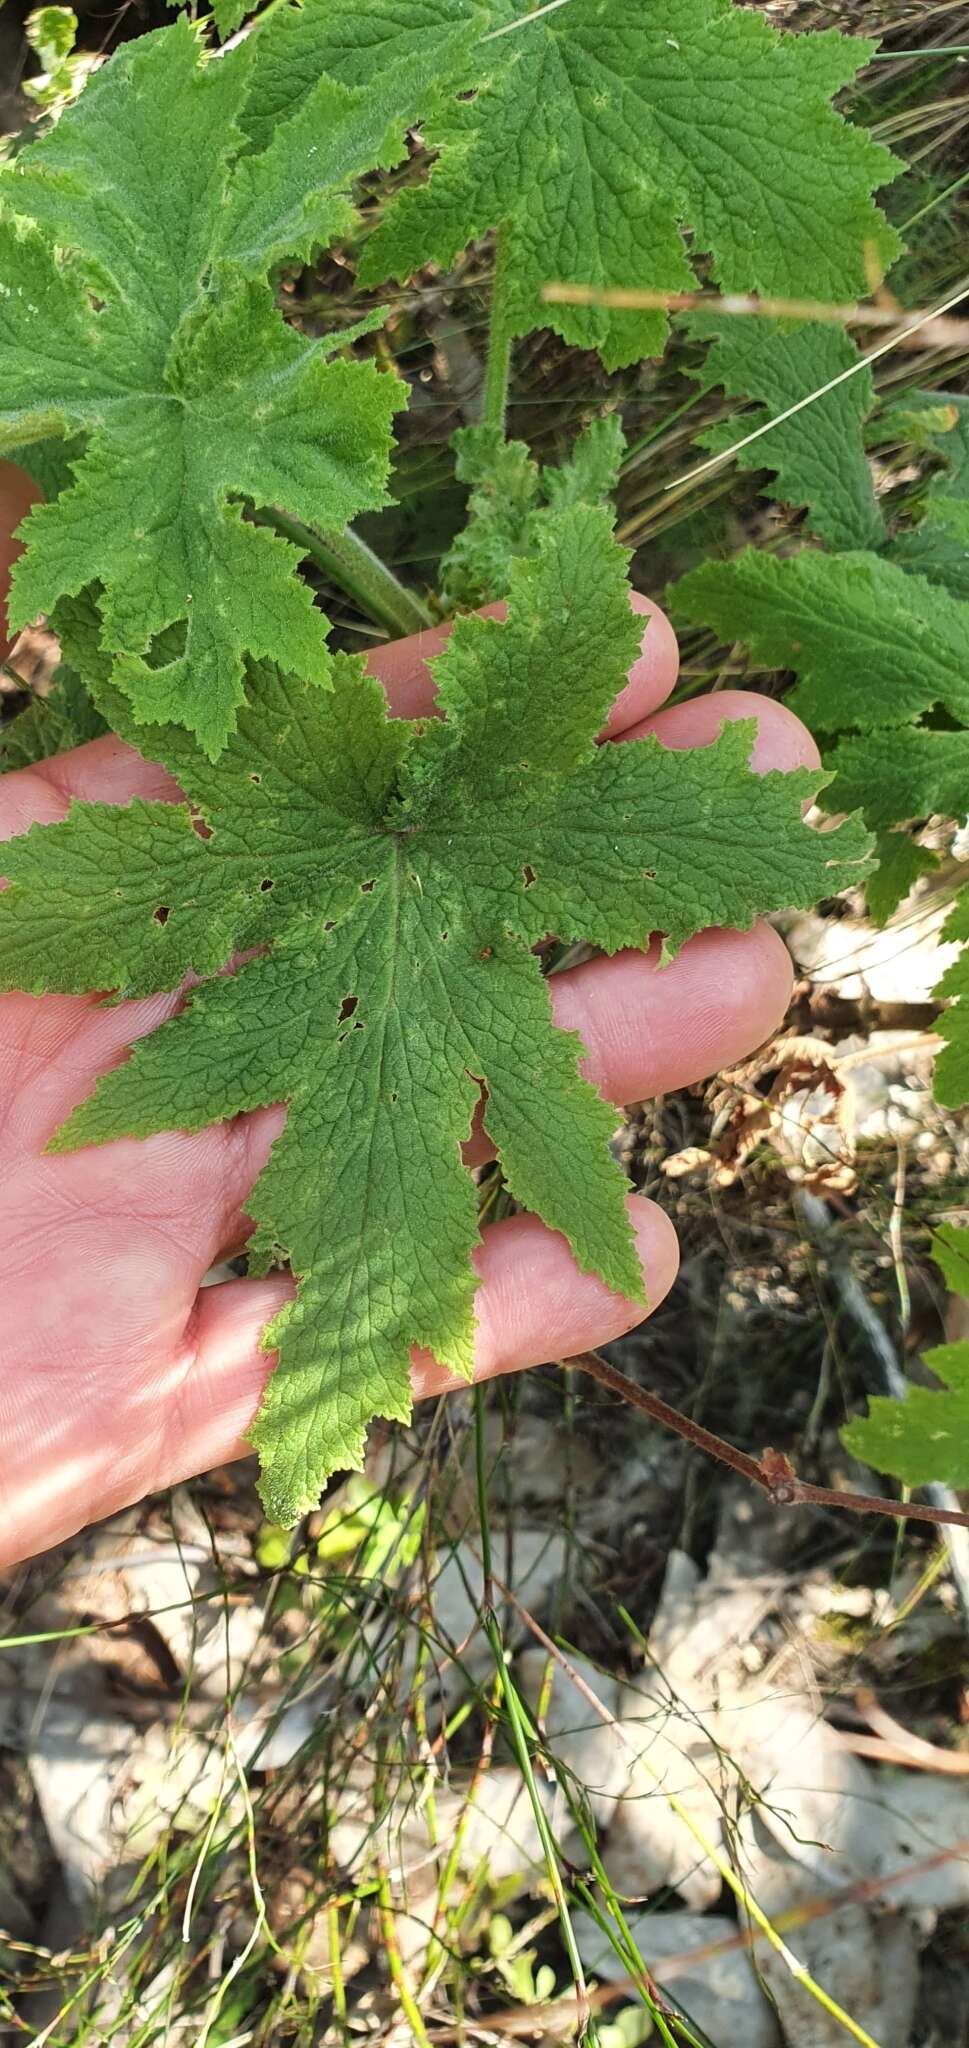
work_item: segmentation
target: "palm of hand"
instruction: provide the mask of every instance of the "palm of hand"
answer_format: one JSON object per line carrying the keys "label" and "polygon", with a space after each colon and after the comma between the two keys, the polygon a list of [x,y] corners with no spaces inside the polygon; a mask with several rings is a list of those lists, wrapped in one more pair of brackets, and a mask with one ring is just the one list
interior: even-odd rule
{"label": "palm of hand", "polygon": [[[259,1335],[292,1286],[284,1276],[201,1287],[207,1268],[246,1238],[245,1202],[286,1113],[282,1107],[244,1116],[195,1135],[177,1132],[46,1157],[47,1139],[133,1039],[159,1024],[178,1004],[173,995],[105,1008],[94,999],[5,995],[0,1010],[0,1564],[24,1557],[155,1489],[240,1454],[271,1363]],[[585,1069],[606,1095],[617,1102],[685,1084],[750,1051],[782,1016],[791,984],[786,956],[774,933],[762,927],[749,934],[706,933],[659,976],[654,955],[626,954],[575,969],[552,984],[556,1021],[580,1031],[590,1053]],[[608,1341],[642,1313],[575,1268],[564,1241],[527,1216],[489,1227],[479,1251],[477,1371],[485,1377]],[[675,644],[666,622],[655,613],[641,656],[608,724],[609,738],[622,739],[650,726],[670,745],[705,744],[726,716],[760,715],[757,765],[789,767],[816,758],[804,729],[778,706],[734,692],[653,714],[676,680]],[[0,781],[0,839],[63,816],[72,795],[109,801],[175,794],[169,778],[111,737]],[[426,710],[431,689],[422,658],[440,648],[440,633],[385,649],[373,662],[398,713]],[[672,1227],[653,1203],[629,1197],[653,1306],[662,1299],[676,1273]],[[451,1383],[430,1358],[414,1356],[415,1392],[431,1394]]]}

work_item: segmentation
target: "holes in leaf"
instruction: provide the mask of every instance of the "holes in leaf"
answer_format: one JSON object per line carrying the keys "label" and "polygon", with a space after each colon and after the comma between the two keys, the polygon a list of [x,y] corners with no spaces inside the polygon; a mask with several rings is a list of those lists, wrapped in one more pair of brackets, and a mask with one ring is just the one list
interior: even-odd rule
{"label": "holes in leaf", "polygon": [[330,932],[335,928],[335,922],[332,920],[328,920],[324,922],[323,930],[326,934]]}
{"label": "holes in leaf", "polygon": [[260,884],[260,888],[261,892],[265,893],[271,890],[274,885],[272,878],[264,878]]}
{"label": "holes in leaf", "polygon": [[376,884],[372,879],[365,882],[360,885],[361,893],[372,893]]}
{"label": "holes in leaf", "polygon": [[399,1095],[397,1091],[390,1091],[389,1099],[392,1104],[397,1104],[399,1100]]}
{"label": "holes in leaf", "polygon": [[[352,1031],[362,1031],[364,1027],[362,1021],[358,1018],[354,1019],[354,1012],[357,1010],[358,998],[354,993],[343,998],[337,1022],[341,1025],[347,1024],[353,1019],[351,1027]],[[342,1045],[349,1034],[345,1029],[338,1034],[338,1043]]]}
{"label": "holes in leaf", "polygon": [[170,907],[165,905],[160,905],[153,911],[153,919],[158,925],[163,927],[167,924],[170,914]]}
{"label": "holes in leaf", "polygon": [[524,885],[527,889],[532,886],[536,880],[535,871],[530,865],[526,864],[523,868],[523,875]]}
{"label": "holes in leaf", "polygon": [[156,672],[183,657],[187,641],[187,621],[180,620],[166,627],[152,638],[144,658],[147,667]]}
{"label": "holes in leaf", "polygon": [[256,771],[252,771],[249,776],[250,782],[255,785],[260,785],[262,780],[261,773]]}

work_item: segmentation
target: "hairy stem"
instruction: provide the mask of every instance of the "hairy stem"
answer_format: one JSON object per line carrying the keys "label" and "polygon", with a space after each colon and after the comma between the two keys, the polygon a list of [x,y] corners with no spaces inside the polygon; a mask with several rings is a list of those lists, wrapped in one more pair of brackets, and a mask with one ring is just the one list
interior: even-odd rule
{"label": "hairy stem", "polygon": [[271,513],[256,515],[257,522],[269,525],[300,548],[305,556],[313,560],[335,584],[347,592],[373,621],[386,628],[392,636],[405,636],[428,628],[433,622],[429,608],[413,593],[404,587],[366,543],[349,526],[340,533],[319,533],[275,508]]}
{"label": "hairy stem", "polygon": [[507,306],[508,262],[508,229],[503,225],[497,232],[495,247],[495,270],[490,319],[489,343],[482,411],[482,424],[496,428],[503,436],[506,430],[506,412],[513,340]]}

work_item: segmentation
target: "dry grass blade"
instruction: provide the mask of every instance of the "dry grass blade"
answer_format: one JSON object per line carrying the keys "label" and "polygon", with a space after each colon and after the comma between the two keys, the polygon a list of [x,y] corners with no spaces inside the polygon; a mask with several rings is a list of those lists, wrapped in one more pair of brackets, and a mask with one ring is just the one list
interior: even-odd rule
{"label": "dry grass blade", "polygon": [[628,287],[604,287],[552,282],[544,285],[542,295],[546,303],[595,306],[632,310],[663,310],[673,313],[705,311],[745,318],[791,319],[886,329],[902,329],[909,334],[919,333],[919,347],[969,346],[969,321],[953,319],[934,310],[904,309],[893,303],[855,302],[840,304],[819,301],[697,291],[676,293]]}

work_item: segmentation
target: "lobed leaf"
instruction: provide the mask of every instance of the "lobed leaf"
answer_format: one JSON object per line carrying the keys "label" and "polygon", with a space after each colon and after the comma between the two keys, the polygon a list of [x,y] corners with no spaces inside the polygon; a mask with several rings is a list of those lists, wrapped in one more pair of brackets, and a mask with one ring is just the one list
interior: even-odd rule
{"label": "lobed leaf", "polygon": [[[861,430],[875,400],[872,375],[848,334],[829,322],[777,323],[762,318],[703,313],[691,317],[686,324],[693,337],[710,343],[699,377],[701,391],[721,386],[729,397],[755,402],[754,414],[729,417],[697,436],[700,445],[719,454],[775,418],[780,422],[736,453],[740,468],[774,472],[776,497],[794,506],[807,508],[806,529],[840,550],[875,548],[885,537],[884,521],[876,501]],[[782,416],[815,393],[822,394],[787,419]]]}
{"label": "lobed leaf", "polygon": [[[507,622],[461,619],[434,670],[444,718],[408,723],[387,718],[381,691],[350,658],[337,656],[329,695],[265,666],[254,668],[236,730],[216,768],[177,726],[138,732],[142,746],[175,774],[193,805],[76,805],[66,823],[35,829],[4,849],[10,886],[0,898],[0,986],[173,988],[189,967],[206,979],[181,1011],[103,1080],[53,1141],[56,1150],[174,1126],[192,1128],[282,1099],[288,1122],[251,1197],[256,1259],[288,1256],[300,1286],[264,1339],[280,1356],[255,1430],[270,1515],[291,1520],[312,1504],[333,1467],[358,1464],[369,1418],[408,1414],[411,1347],[424,1346],[454,1371],[470,1370],[474,1328],[475,1195],[459,1154],[483,1086],[487,1121],[513,1194],[567,1236],[580,1264],[635,1301],[642,1293],[620,1172],[608,1149],[616,1114],[581,1075],[579,1039],[555,1029],[534,943],[552,932],[614,948],[641,945],[658,928],[671,948],[713,920],[745,926],[761,911],[810,902],[864,869],[865,837],[855,822],[821,835],[802,824],[801,807],[817,778],[750,772],[751,728],[729,726],[711,748],[666,753],[655,739],[597,746],[594,739],[639,642],[607,513],[578,504],[548,519],[536,560],[513,565]],[[98,699],[125,732],[135,730],[123,697],[95,678]],[[254,955],[231,976],[215,971],[234,953]]]}
{"label": "lobed leaf", "polygon": [[557,467],[540,467],[532,459],[524,442],[506,439],[499,429],[483,424],[458,429],[453,436],[457,478],[471,486],[466,523],[440,564],[445,596],[451,605],[475,605],[506,597],[513,562],[534,552],[548,514],[575,504],[604,505],[616,488],[625,441],[618,416],[611,414],[593,421],[577,438],[567,460]]}
{"label": "lobed leaf", "polygon": [[683,578],[670,595],[676,617],[712,627],[725,642],[743,641],[759,663],[794,670],[799,680],[789,701],[815,729],[832,737],[825,757],[834,774],[830,800],[837,809],[862,808],[867,823],[880,834],[879,852],[886,858],[870,900],[875,914],[886,919],[919,875],[935,863],[919,847],[904,846],[889,830],[903,821],[933,814],[963,815],[969,750],[969,607],[941,587],[872,552],[832,557],[808,550],[787,561],[750,549],[729,564],[706,563]]}
{"label": "lobed leaf", "polygon": [[671,595],[678,618],[712,627],[724,641],[747,644],[757,663],[794,670],[799,680],[790,702],[807,721],[828,734],[852,728],[869,731],[915,721],[923,713],[939,705],[962,723],[969,723],[969,607],[875,555],[860,552],[834,557],[808,550],[787,561],[751,548],[729,564],[707,562],[683,577]]}
{"label": "lobed leaf", "polygon": [[[872,252],[886,265],[899,246],[870,195],[898,169],[888,152],[832,111],[831,96],[851,80],[874,46],[830,31],[792,36],[729,0],[655,0],[632,11],[619,0],[573,0],[557,10],[526,8],[516,0],[491,0],[488,29],[449,98],[430,108],[423,133],[437,155],[425,184],[399,191],[366,246],[361,275],[367,283],[408,275],[431,259],[446,266],[468,242],[495,227],[506,230],[502,284],[504,307],[514,333],[550,324],[571,344],[597,348],[610,369],[661,349],[667,326],[663,312],[545,305],[541,288],[550,279],[678,292],[694,283],[682,233],[687,227],[723,289],[839,299],[865,288]],[[395,21],[431,23],[431,0],[396,0]],[[328,0],[315,0],[318,16],[329,17]]]}
{"label": "lobed leaf", "polygon": [[377,79],[386,82],[388,105],[396,100],[422,116],[438,94],[455,90],[468,77],[472,51],[488,26],[487,0],[398,0],[321,0],[305,0],[303,5],[280,8],[265,18],[254,41],[252,85],[241,120],[254,149],[264,149],[281,123],[286,123],[306,106],[323,75],[343,86],[371,90]]}
{"label": "lobed leaf", "polygon": [[[9,612],[16,627],[96,581],[102,586],[102,638],[138,720],[181,720],[214,756],[230,732],[242,697],[245,657],[272,659],[321,683],[329,676],[323,621],[297,575],[298,549],[243,518],[243,507],[278,507],[302,521],[340,528],[359,511],[384,503],[392,417],[402,402],[401,386],[368,364],[329,360],[334,343],[308,341],[281,321],[265,274],[284,254],[301,258],[352,220],[348,191],[354,175],[403,154],[409,106],[398,78],[355,90],[322,78],[261,154],[240,155],[252,59],[249,43],[207,64],[194,28],[183,21],[124,47],[92,78],[79,102],[0,173],[0,247],[5,281],[0,296],[0,428],[10,446],[57,432],[72,437],[71,479],[52,502],[34,509],[20,530],[27,547],[14,572]],[[174,625],[181,639],[160,661],[157,642]]]}

